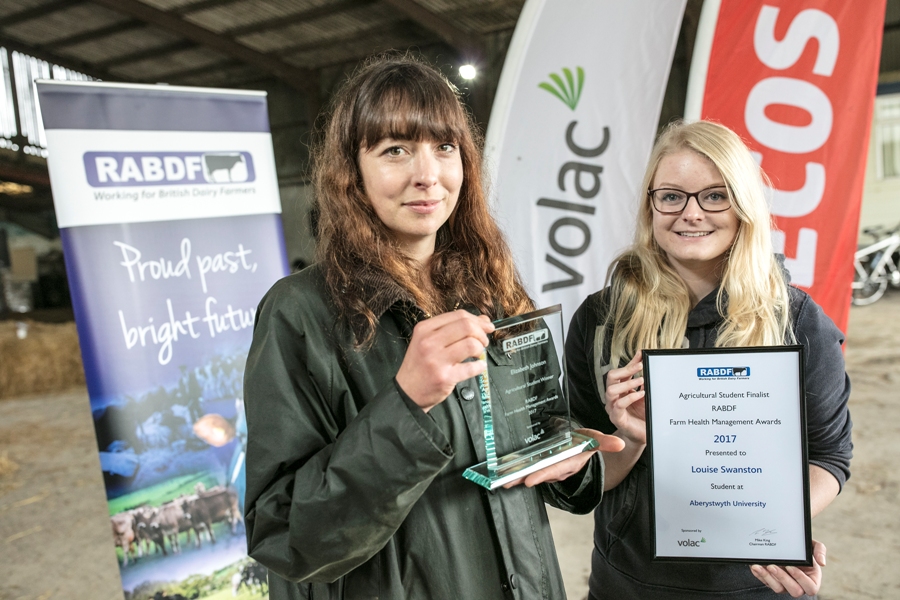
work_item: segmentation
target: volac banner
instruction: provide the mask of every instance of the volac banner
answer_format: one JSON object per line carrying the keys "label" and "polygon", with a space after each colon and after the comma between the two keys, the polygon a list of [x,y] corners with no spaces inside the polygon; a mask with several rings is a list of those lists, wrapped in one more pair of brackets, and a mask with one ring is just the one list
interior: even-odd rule
{"label": "volac banner", "polygon": [[783,253],[794,284],[807,290],[842,330],[846,331],[849,312],[853,254],[857,244],[859,216],[885,13],[885,0],[850,2],[842,0],[756,0],[736,1],[705,0],[693,57],[686,117],[717,120],[738,132],[751,147],[772,182],[771,206],[778,230],[772,232],[776,250]]}
{"label": "volac banner", "polygon": [[167,87],[45,81],[37,84],[49,150],[48,163],[109,505],[110,523],[126,599],[250,597],[264,594],[264,573],[247,558],[243,524],[244,438],[242,379],[257,303],[272,283],[287,272],[280,217],[280,205],[265,98],[263,93]]}
{"label": "volac banner", "polygon": [[521,14],[507,54],[487,134],[486,155],[498,214],[528,288],[539,307],[562,303],[566,319],[588,294],[602,288],[610,261],[632,241],[640,183],[656,132],[663,96],[686,0],[528,0]]}

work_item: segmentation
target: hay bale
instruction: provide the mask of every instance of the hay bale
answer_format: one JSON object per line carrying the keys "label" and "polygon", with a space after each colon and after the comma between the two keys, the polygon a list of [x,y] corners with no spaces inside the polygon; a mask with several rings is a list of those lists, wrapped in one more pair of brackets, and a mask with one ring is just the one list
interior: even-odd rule
{"label": "hay bale", "polygon": [[0,321],[0,399],[36,394],[54,393],[84,386],[85,380],[75,322],[57,323],[42,323],[31,321]]}

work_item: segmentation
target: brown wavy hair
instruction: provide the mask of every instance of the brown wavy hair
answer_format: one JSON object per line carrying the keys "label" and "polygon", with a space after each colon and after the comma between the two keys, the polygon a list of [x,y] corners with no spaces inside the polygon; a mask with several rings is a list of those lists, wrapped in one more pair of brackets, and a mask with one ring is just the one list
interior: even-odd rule
{"label": "brown wavy hair", "polygon": [[[483,140],[460,100],[458,90],[434,68],[408,56],[389,55],[370,59],[347,79],[335,96],[313,152],[313,180],[319,213],[318,259],[322,263],[329,292],[341,315],[355,323],[362,317],[368,334],[356,341],[361,347],[373,341],[377,319],[369,304],[371,291],[361,285],[361,275],[385,275],[406,291],[426,314],[437,314],[461,306],[472,306],[493,319],[525,312],[533,306],[516,271],[508,245],[489,210],[483,182],[481,147]],[[448,221],[439,228],[429,268],[432,286],[428,284],[420,264],[403,253],[389,230],[377,216],[365,192],[358,161],[361,149],[372,147],[385,137],[414,141],[433,140],[453,142],[459,147],[463,170],[463,180],[457,204]]]}

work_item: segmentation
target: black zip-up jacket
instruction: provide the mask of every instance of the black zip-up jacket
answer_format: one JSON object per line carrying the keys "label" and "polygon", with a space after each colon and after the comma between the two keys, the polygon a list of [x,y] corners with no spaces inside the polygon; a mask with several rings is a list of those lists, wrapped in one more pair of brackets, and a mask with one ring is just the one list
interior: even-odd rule
{"label": "black zip-up jacket", "polygon": [[[755,578],[747,565],[652,562],[648,452],[644,452],[629,474],[619,485],[605,493],[603,501],[596,511],[590,587],[592,595],[599,599],[634,600],[684,600],[702,598],[722,598],[740,600],[780,598]],[[804,346],[809,462],[830,472],[842,487],[849,475],[849,466],[852,453],[851,422],[847,405],[850,389],[841,349],[843,335],[815,302],[803,291],[789,285],[792,326],[798,342]],[[609,349],[608,344],[597,357],[597,334],[608,310],[608,288],[588,297],[576,312],[571,322],[566,344],[570,396],[573,418],[588,427],[610,434],[617,429],[610,421],[603,404]],[[689,348],[714,348],[718,329],[724,320],[717,310],[716,290],[699,302],[689,315],[685,337]]]}
{"label": "black zip-up jacket", "polygon": [[[370,275],[361,280],[379,323],[373,346],[358,352],[351,326],[339,319],[326,288],[321,267],[315,266],[277,282],[260,304],[245,375],[245,398],[248,428],[246,518],[249,554],[270,569],[269,596],[272,600],[324,599],[437,600],[557,600],[566,597],[543,501],[584,515],[596,507],[602,493],[602,461],[597,454],[581,473],[560,484],[490,492],[463,478],[463,470],[485,460],[483,422],[475,378],[458,383],[453,394],[426,414],[399,389],[394,379],[406,352],[414,324],[424,316],[401,289],[384,275]],[[521,378],[501,356],[490,355],[491,389],[500,396]],[[494,427],[511,426],[497,413]]]}

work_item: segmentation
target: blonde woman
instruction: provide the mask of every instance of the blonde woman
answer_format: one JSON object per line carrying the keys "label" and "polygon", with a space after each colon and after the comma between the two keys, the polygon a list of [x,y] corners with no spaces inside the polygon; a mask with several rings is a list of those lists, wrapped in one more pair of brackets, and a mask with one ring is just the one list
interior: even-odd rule
{"label": "blonde woman", "polygon": [[790,285],[780,259],[774,255],[770,239],[771,219],[766,203],[761,172],[741,138],[724,126],[703,122],[672,124],[659,136],[646,171],[634,245],[612,263],[608,288],[589,296],[573,317],[566,346],[573,416],[584,425],[622,438],[625,450],[606,454],[605,498],[595,513],[595,536],[590,583],[591,599],[769,598],[784,592],[794,597],[817,594],[826,550],[818,541],[814,545],[815,566],[808,568],[652,562],[649,481],[640,349],[753,346],[804,344],[810,469],[811,512],[814,517],[832,501],[849,475],[851,422],[847,408],[850,387],[841,353],[842,334],[808,295]]}

